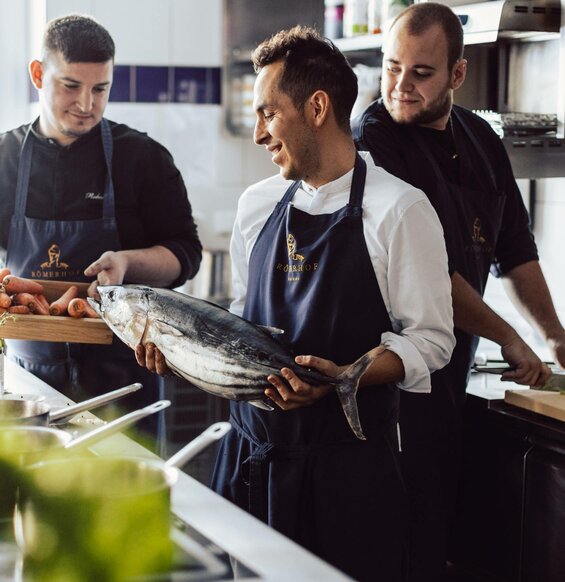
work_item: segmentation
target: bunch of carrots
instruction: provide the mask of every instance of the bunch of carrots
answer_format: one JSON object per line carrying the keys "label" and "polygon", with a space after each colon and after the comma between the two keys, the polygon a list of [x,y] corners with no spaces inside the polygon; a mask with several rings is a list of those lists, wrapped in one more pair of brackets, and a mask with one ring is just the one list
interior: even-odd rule
{"label": "bunch of carrots", "polygon": [[0,314],[5,312],[22,315],[29,314],[60,316],[68,315],[75,318],[95,318],[99,317],[85,299],[78,297],[78,289],[76,285],[72,285],[56,300],[50,304],[45,297],[43,285],[36,281],[15,276],[10,273],[9,269],[3,267],[0,271]]}

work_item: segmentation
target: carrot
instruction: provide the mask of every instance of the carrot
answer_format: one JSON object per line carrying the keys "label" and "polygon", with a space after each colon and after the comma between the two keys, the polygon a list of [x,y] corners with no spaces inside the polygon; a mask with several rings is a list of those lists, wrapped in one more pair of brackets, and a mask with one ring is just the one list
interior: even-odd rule
{"label": "carrot", "polygon": [[1,268],[0,271],[0,281],[1,283],[4,278],[4,277],[11,274],[10,269],[6,268]]}
{"label": "carrot", "polygon": [[30,310],[28,306],[24,305],[14,305],[8,308],[8,312],[12,314],[29,314]]}
{"label": "carrot", "polygon": [[30,311],[34,311],[36,307],[36,296],[32,294],[24,292],[17,293],[12,296],[12,300],[15,305],[25,305],[29,307]]}
{"label": "carrot", "polygon": [[42,285],[34,281],[12,275],[6,275],[2,281],[2,286],[4,287],[4,291],[10,295],[18,293],[25,293],[40,294],[44,293],[44,289]]}
{"label": "carrot", "polygon": [[57,300],[53,301],[49,307],[49,311],[51,315],[56,316],[64,315],[71,300],[77,297],[78,293],[78,287],[75,285],[71,285]]}
{"label": "carrot", "polygon": [[81,298],[75,298],[70,301],[68,305],[67,310],[70,316],[76,318],[83,318],[86,314],[86,301]]}
{"label": "carrot", "polygon": [[39,295],[33,295],[34,299],[35,297],[34,303],[34,307],[30,306],[30,310],[35,314],[40,315],[44,315],[49,316],[50,314],[48,307],[47,308],[43,305],[39,299]]}
{"label": "carrot", "polygon": [[47,300],[43,294],[38,294],[36,296],[38,303],[40,303],[47,312],[48,315],[49,313],[49,304]]}
{"label": "carrot", "polygon": [[11,306],[12,302],[11,298],[5,293],[1,292],[0,293],[0,307],[3,308],[7,308]]}
{"label": "carrot", "polygon": [[88,302],[89,301],[85,300],[85,317],[90,318],[99,318],[99,317],[98,313],[94,310]]}

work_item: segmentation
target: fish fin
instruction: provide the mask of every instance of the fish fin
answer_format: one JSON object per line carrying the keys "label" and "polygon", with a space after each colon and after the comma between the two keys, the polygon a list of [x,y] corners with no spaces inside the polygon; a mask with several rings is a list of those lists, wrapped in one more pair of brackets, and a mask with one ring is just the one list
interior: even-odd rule
{"label": "fish fin", "polygon": [[257,325],[257,327],[269,335],[275,336],[284,334],[286,332],[282,329],[278,328],[269,326]]}
{"label": "fish fin", "polygon": [[161,334],[165,334],[170,335],[176,337],[184,337],[184,333],[175,327],[168,323],[158,319],[151,319],[150,322],[159,332]]}
{"label": "fish fin", "polygon": [[348,422],[355,435],[361,440],[366,440],[361,427],[356,398],[360,378],[371,364],[376,357],[368,354],[364,354],[336,378],[339,382],[336,387],[336,391]]}
{"label": "fish fin", "polygon": [[246,401],[250,404],[260,409],[269,411],[273,411],[274,409],[275,408],[263,400],[256,399],[258,400],[252,400]]}

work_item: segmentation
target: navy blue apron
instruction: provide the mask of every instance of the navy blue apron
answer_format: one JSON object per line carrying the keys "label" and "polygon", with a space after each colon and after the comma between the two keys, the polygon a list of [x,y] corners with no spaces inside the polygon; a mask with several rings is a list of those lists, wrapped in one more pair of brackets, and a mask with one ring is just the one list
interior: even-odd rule
{"label": "navy blue apron", "polygon": [[[360,441],[352,433],[336,395],[332,393],[311,406],[289,411],[265,411],[244,402],[232,402],[230,420],[235,429],[227,435],[220,448],[212,484],[215,490],[289,537],[358,580],[400,580],[405,546],[405,497],[396,457],[396,428],[398,409],[398,390],[393,384],[361,388],[357,397],[361,423],[368,441]],[[286,338],[295,354],[312,354],[333,360],[340,365],[348,364],[379,344],[382,332],[391,330],[391,324],[372,265],[363,233],[362,208],[366,170],[366,163],[357,155],[348,205],[331,214],[311,215],[295,208],[291,201],[301,182],[294,182],[277,205],[261,231],[250,258],[247,298],[243,316],[255,323],[284,329]]]}
{"label": "navy blue apron", "polygon": [[[121,249],[115,216],[115,198],[112,180],[112,163],[113,143],[109,123],[104,118],[101,122],[101,137],[107,169],[107,175],[103,201],[103,211],[101,219],[85,220],[41,220],[25,216],[34,142],[30,126],[23,141],[18,171],[14,214],[11,221],[6,262],[12,273],[27,278],[82,282],[88,281],[83,270],[108,250],[116,251]],[[157,400],[162,392],[162,379],[137,365],[133,351],[114,336],[112,345],[69,344],[62,342],[40,342],[9,339],[7,353],[9,357],[53,387],[74,400],[82,400],[134,382],[142,382],[145,388],[120,402],[118,406],[132,409]],[[162,433],[164,426],[158,428],[156,419],[148,419],[143,428]]]}
{"label": "navy blue apron", "polygon": [[[431,395],[403,392],[400,396],[400,421],[402,440],[401,466],[411,502],[410,582],[437,582],[444,579],[448,547],[448,529],[454,518],[457,491],[461,468],[461,441],[462,419],[465,389],[479,339],[455,328],[457,343],[449,365],[432,375],[432,391]],[[445,213],[449,221],[444,220],[443,226],[455,252],[453,267],[482,295],[484,291],[493,258],[505,197],[497,191],[494,171],[480,143],[464,119],[454,107],[452,114],[482,159],[483,164],[477,177],[477,169],[472,166],[463,140],[456,141],[460,176],[459,183],[451,182],[429,150],[428,146],[417,130],[410,133],[436,177],[440,200],[444,200],[449,211]],[[481,179],[481,189],[471,188],[465,184],[477,184],[477,178]]]}

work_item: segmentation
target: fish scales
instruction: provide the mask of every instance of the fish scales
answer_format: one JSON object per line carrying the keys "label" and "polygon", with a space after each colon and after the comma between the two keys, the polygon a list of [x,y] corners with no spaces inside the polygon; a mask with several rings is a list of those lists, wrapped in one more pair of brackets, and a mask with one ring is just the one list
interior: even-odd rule
{"label": "fish scales", "polygon": [[169,368],[199,388],[215,395],[234,400],[244,400],[262,408],[273,408],[264,402],[264,391],[268,384],[266,377],[271,374],[279,374],[282,367],[291,368],[301,379],[313,385],[331,384],[335,387],[349,425],[358,438],[364,439],[358,416],[356,394],[360,378],[373,360],[364,355],[335,379],[318,371],[298,366],[294,361],[292,354],[266,330],[210,302],[170,290],[136,285],[98,286],[99,302],[89,297],[89,302],[120,340],[133,349],[139,344],[154,343],[164,356]]}

